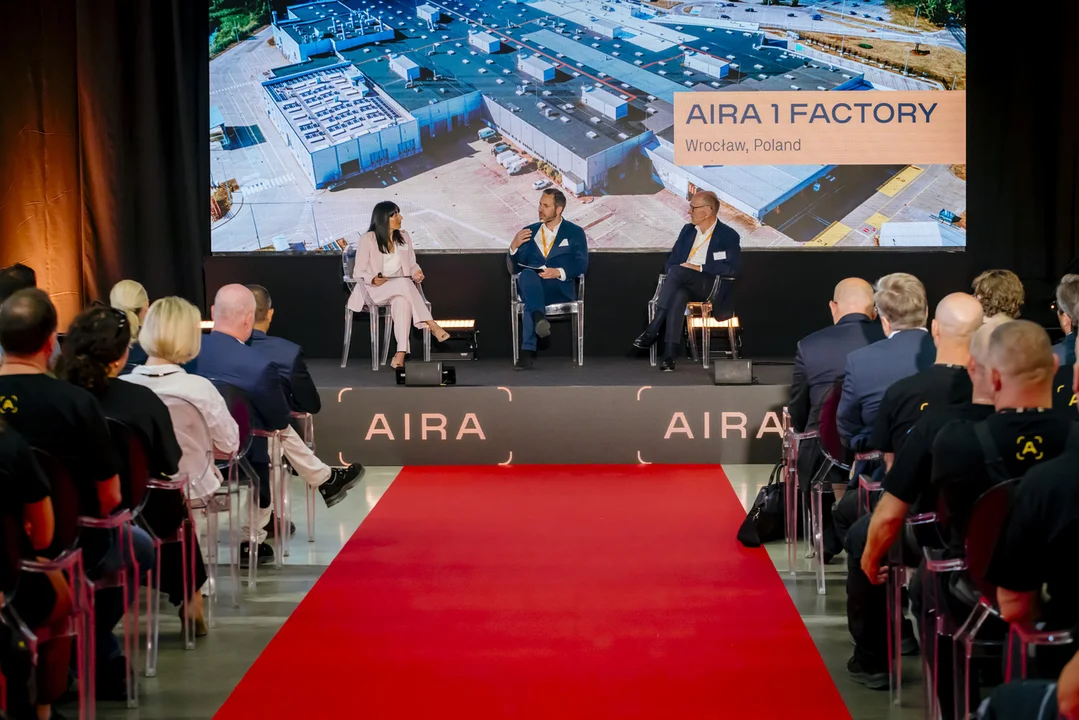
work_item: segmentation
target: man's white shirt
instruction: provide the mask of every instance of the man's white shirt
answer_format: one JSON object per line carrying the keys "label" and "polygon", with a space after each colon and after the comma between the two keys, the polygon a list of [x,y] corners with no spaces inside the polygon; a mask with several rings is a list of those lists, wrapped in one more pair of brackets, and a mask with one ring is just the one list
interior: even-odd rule
{"label": "man's white shirt", "polygon": [[697,248],[687,260],[689,263],[703,268],[707,260],[711,237],[718,224],[718,218],[706,232],[702,232],[697,226],[697,234],[690,249]]}

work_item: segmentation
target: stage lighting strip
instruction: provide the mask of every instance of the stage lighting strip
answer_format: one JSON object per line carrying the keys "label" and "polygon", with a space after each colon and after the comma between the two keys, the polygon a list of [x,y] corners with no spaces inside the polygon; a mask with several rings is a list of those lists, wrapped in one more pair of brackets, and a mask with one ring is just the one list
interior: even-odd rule
{"label": "stage lighting strip", "polygon": [[[707,320],[709,328],[727,328],[729,325],[735,328],[740,328],[739,318],[735,317],[729,320],[718,321],[710,317]],[[691,327],[695,329],[701,328],[704,321],[700,318],[691,318]]]}
{"label": "stage lighting strip", "polygon": [[447,330],[456,330],[473,329],[475,325],[475,320],[469,319],[457,319],[453,320],[436,320],[436,323],[443,328]]}

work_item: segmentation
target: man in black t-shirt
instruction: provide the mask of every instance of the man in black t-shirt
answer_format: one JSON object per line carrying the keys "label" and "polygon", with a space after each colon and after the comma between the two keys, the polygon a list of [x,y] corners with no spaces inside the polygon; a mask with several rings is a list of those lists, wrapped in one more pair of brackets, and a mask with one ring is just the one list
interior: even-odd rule
{"label": "man in black t-shirt", "polygon": [[[863,516],[851,528],[848,534],[847,612],[849,629],[855,640],[855,654],[847,666],[854,678],[874,689],[888,688],[886,596],[882,587],[881,563],[889,548],[900,539],[904,521],[913,506],[925,507],[932,462],[933,441],[942,427],[956,420],[980,420],[993,412],[990,373],[987,366],[989,338],[996,327],[1007,320],[991,318],[971,335],[968,351],[967,371],[973,392],[960,404],[935,407],[924,412],[911,429],[883,481],[884,494],[871,516]],[[918,560],[916,553],[905,553],[907,564],[916,565]]]}
{"label": "man in black t-shirt", "polygon": [[[0,306],[0,345],[5,353],[0,367],[0,416],[19,432],[31,446],[49,453],[67,468],[75,484],[81,516],[104,517],[112,513],[122,501],[118,472],[120,465],[114,453],[106,421],[98,402],[89,392],[49,376],[46,369],[56,340],[57,314],[47,294],[37,289],[26,289],[14,294]],[[99,697],[117,699],[126,695],[120,647],[111,631],[123,616],[123,598],[118,587],[95,591],[95,624]],[[84,531],[79,535],[86,571],[91,579],[107,576],[125,566],[125,551],[111,531]],[[153,543],[144,530],[131,527],[137,565],[146,570],[153,566],[155,557]],[[138,584],[133,577],[128,587],[133,594]]]}
{"label": "man in black t-shirt", "polygon": [[[961,553],[969,516],[979,496],[1002,479],[1023,477],[1029,469],[1062,453],[1069,439],[1071,420],[1052,410],[1053,377],[1058,367],[1045,330],[1030,321],[1018,320],[999,326],[990,337],[989,360],[996,412],[979,423],[955,422],[942,429],[935,440],[931,482],[942,501],[939,505],[946,513],[947,540],[955,553]],[[990,438],[995,457],[988,457],[979,436],[979,428]]]}
{"label": "man in black t-shirt", "polygon": [[869,446],[885,454],[885,466],[890,466],[893,455],[900,450],[909,430],[927,408],[967,402],[971,396],[971,383],[967,369],[971,337],[983,323],[983,312],[980,302],[970,294],[954,293],[945,297],[937,306],[931,326],[931,333],[936,349],[935,363],[931,367],[893,383],[886,391],[876,416]]}
{"label": "man in black t-shirt", "polygon": [[[67,689],[72,638],[67,633],[66,617],[70,611],[69,590],[61,573],[42,574],[13,572],[6,561],[0,561],[0,604],[9,599],[26,626],[36,633],[47,627],[52,639],[43,643],[39,649],[36,698],[30,698],[25,692],[26,686],[12,678],[8,685],[8,709],[14,717],[49,717],[49,709]],[[32,559],[47,552],[53,540],[53,514],[49,484],[25,440],[13,429],[0,420],[0,512],[8,529],[27,529],[9,537],[7,532],[0,533],[0,558]],[[6,542],[18,542],[18,548],[5,547]],[[15,668],[3,667],[4,672],[19,671]],[[8,594],[17,586],[13,599]],[[32,702],[38,703],[34,710],[30,706]]]}

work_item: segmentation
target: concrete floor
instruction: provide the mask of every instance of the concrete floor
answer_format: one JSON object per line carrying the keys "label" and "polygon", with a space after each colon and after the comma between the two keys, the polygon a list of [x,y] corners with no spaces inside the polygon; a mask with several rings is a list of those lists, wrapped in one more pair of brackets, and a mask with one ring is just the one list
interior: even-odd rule
{"label": "concrete floor", "polygon": [[[212,717],[240,679],[390,485],[400,468],[370,468],[362,484],[335,508],[327,511],[319,500],[315,542],[307,544],[302,486],[295,485],[295,518],[298,528],[290,559],[281,571],[265,568],[254,591],[243,590],[240,608],[232,608],[227,579],[218,612],[217,627],[191,651],[184,651],[179,639],[179,623],[174,614],[163,613],[158,677],[142,680],[141,708],[127,711],[120,703],[99,703],[98,717],[104,720],[192,720]],[[902,708],[890,708],[887,692],[871,691],[847,678],[845,665],[852,648],[845,618],[844,564],[842,556],[826,569],[827,595],[817,595],[809,562],[799,556],[800,567],[795,579],[788,574],[786,545],[780,541],[767,547],[854,720],[911,719],[921,716],[920,666],[917,658],[907,658],[904,667],[907,691]],[[741,502],[747,507],[767,480],[770,467],[762,465],[737,465],[724,468]]]}

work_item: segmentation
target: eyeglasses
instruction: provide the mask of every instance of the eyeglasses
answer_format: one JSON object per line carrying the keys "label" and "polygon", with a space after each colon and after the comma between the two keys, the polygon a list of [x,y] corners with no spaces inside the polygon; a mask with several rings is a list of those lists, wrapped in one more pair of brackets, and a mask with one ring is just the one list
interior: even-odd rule
{"label": "eyeglasses", "polygon": [[122,331],[129,324],[127,312],[107,304],[99,300],[95,300],[91,305],[103,308],[109,311],[116,319],[117,323],[115,335],[118,339]]}
{"label": "eyeglasses", "polygon": [[692,211],[697,209],[708,208],[711,206],[693,206],[691,205],[689,209]]}

